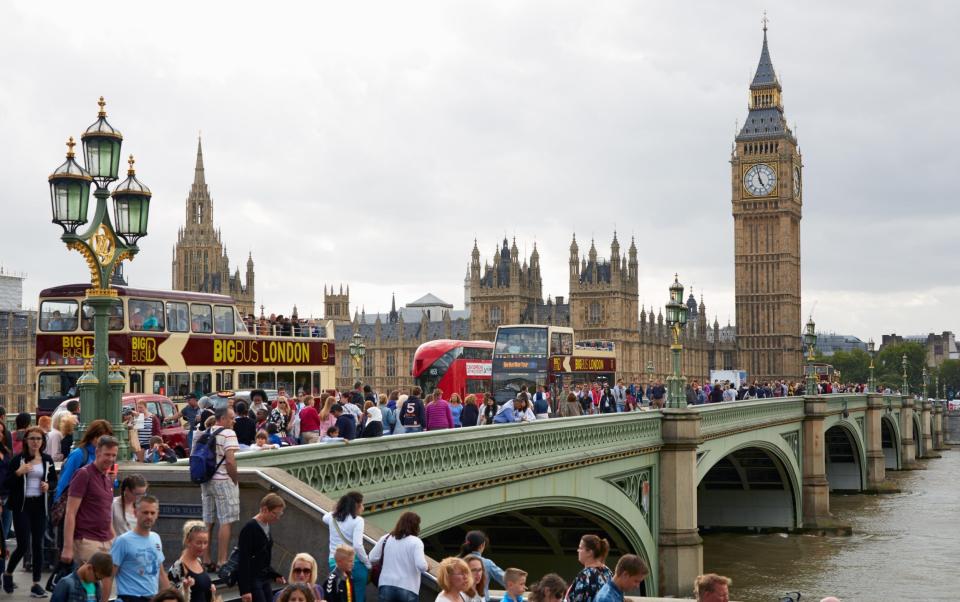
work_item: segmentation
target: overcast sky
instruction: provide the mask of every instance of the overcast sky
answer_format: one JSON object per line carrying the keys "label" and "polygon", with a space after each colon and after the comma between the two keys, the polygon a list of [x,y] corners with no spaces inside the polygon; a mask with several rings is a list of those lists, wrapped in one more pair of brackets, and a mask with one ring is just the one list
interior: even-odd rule
{"label": "overcast sky", "polygon": [[783,86],[786,117],[796,128],[805,166],[802,232],[803,316],[813,310],[819,329],[879,339],[880,334],[957,330],[958,118],[960,103],[960,4],[952,2],[485,2],[183,2],[3,2],[0,6],[0,139],[4,145],[0,202],[5,216],[0,259],[6,271],[26,272],[25,305],[35,307],[40,288],[84,279],[88,273],[79,254],[65,250],[51,221],[46,177],[63,159],[64,141],[96,120],[96,97],[105,95],[110,122],[124,133],[123,152],[137,155],[138,176],[154,191],[149,232],[127,273],[131,286],[170,287],[171,255],[193,175],[197,135],[201,131],[214,217],[235,266],[254,253],[257,301],[272,312],[322,315],[323,284],[349,283],[352,303],[371,312],[388,310],[392,291],[401,305],[429,291],[462,308],[463,280],[475,236],[486,260],[506,233],[527,254],[538,243],[546,294],[568,296],[567,257],[573,231],[585,253],[593,236],[605,257],[615,227],[624,249],[635,234],[639,249],[641,303],[663,307],[674,271],[724,324],[734,318],[734,277],[729,155],[736,121],[746,118],[748,87],[760,55],[762,10],[768,9],[770,52]]}

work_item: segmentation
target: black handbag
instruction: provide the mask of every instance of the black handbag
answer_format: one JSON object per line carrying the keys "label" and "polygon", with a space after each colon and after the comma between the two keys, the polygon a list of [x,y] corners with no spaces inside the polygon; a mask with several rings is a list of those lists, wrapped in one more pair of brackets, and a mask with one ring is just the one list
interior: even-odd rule
{"label": "black handbag", "polygon": [[228,559],[218,570],[218,575],[224,584],[228,587],[232,587],[236,585],[238,580],[237,574],[239,566],[239,547],[235,545]]}
{"label": "black handbag", "polygon": [[47,592],[54,592],[56,586],[61,579],[71,574],[73,570],[73,566],[72,563],[66,563],[59,560],[55,568],[51,573],[46,583],[45,588]]}

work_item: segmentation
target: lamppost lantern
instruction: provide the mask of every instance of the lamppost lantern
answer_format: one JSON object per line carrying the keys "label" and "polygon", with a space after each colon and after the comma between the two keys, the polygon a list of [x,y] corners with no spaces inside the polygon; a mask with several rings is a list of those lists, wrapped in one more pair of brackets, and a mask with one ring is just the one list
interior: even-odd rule
{"label": "lamppost lantern", "polygon": [[[85,166],[81,167],[75,160],[73,137],[69,140],[67,158],[49,177],[53,222],[64,228],[61,241],[84,256],[90,271],[91,279],[84,303],[93,313],[93,356],[77,382],[81,410],[80,421],[84,427],[95,419],[102,418],[110,422],[119,440],[121,458],[127,458],[127,430],[121,422],[121,399],[126,380],[118,371],[110,369],[108,322],[118,303],[117,292],[110,284],[113,273],[124,260],[131,260],[139,251],[136,242],[147,233],[151,191],[135,177],[132,156],[127,178],[112,192],[115,226],[108,210],[111,193],[107,186],[118,179],[122,134],[106,121],[105,100],[100,96],[98,118],[81,136]],[[93,194],[97,202],[93,215],[88,221],[89,200],[92,182],[97,184]]]}
{"label": "lamppost lantern", "polygon": [[116,223],[116,232],[130,244],[135,245],[139,238],[147,235],[147,229],[150,201],[152,194],[149,188],[136,178],[134,166],[134,158],[131,154],[128,161],[129,166],[126,179],[118,185],[112,194],[114,205],[114,215]]}
{"label": "lamppost lantern", "polygon": [[118,178],[121,146],[123,137],[120,131],[111,126],[106,119],[105,102],[101,95],[98,102],[99,107],[98,118],[81,136],[86,162],[86,168],[100,187],[105,187]]}
{"label": "lamppost lantern", "polygon": [[67,143],[68,150],[65,161],[48,177],[51,197],[52,221],[63,228],[65,233],[75,233],[78,227],[86,223],[87,218],[91,183],[93,179],[89,172],[76,162],[74,150],[75,143],[74,138],[70,137]]}
{"label": "lamppost lantern", "polygon": [[819,394],[818,379],[813,365],[814,355],[814,349],[817,342],[816,327],[811,315],[805,326],[805,331],[803,337],[803,341],[808,349],[808,353],[807,360],[808,360],[806,385],[805,390],[808,395]]}
{"label": "lamppost lantern", "polygon": [[682,352],[683,348],[680,339],[680,332],[687,319],[687,309],[683,301],[684,286],[678,281],[678,275],[675,274],[675,282],[669,287],[670,297],[666,307],[666,316],[667,322],[673,333],[673,343],[670,348],[672,357],[672,374],[668,379],[668,405],[672,408],[686,408],[686,397],[684,389],[685,380],[681,375]]}
{"label": "lamppost lantern", "polygon": [[349,353],[354,365],[354,372],[355,380],[359,380],[362,361],[366,351],[366,346],[363,342],[362,337],[358,331],[353,334],[351,345],[349,345]]}
{"label": "lamppost lantern", "polygon": [[907,355],[904,353],[902,356],[901,362],[903,373],[902,375],[903,379],[903,395],[909,395],[909,388],[907,368],[908,364]]}

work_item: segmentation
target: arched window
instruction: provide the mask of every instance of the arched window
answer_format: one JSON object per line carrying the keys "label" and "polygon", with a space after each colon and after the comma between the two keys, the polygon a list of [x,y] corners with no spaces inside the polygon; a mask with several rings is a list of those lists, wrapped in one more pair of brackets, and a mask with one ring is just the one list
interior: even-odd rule
{"label": "arched window", "polygon": [[491,324],[496,325],[501,323],[502,319],[502,312],[499,306],[494,307],[490,308],[489,316],[489,320]]}
{"label": "arched window", "polygon": [[596,301],[592,301],[589,307],[588,321],[592,323],[598,323],[602,321],[602,314],[601,305]]}

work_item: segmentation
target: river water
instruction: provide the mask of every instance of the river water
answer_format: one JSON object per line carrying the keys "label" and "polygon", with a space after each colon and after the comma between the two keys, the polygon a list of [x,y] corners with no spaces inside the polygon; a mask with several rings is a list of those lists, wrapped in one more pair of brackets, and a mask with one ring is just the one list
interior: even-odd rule
{"label": "river water", "polygon": [[830,500],[831,510],[838,522],[853,526],[854,534],[848,537],[824,537],[787,534],[712,534],[704,536],[704,570],[726,575],[732,579],[731,599],[747,602],[775,601],[787,591],[801,591],[803,602],[816,602],[828,595],[838,596],[843,602],[919,601],[958,600],[958,588],[954,567],[960,556],[960,479],[960,449],[942,452],[943,458],[921,461],[928,469],[905,472],[887,472],[887,478],[898,485],[902,493],[878,496],[864,495],[833,495]]}

